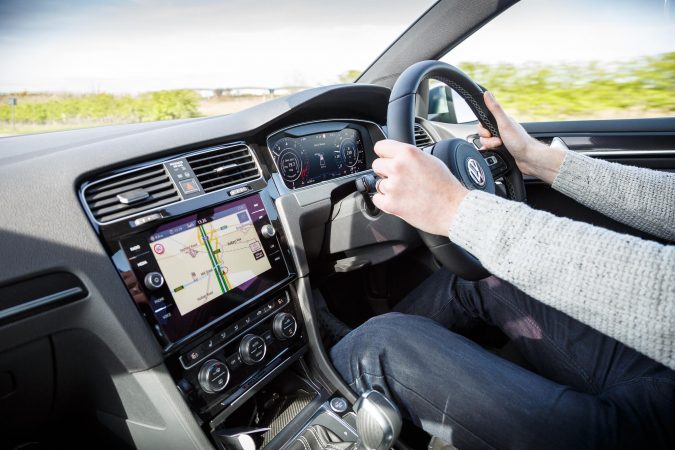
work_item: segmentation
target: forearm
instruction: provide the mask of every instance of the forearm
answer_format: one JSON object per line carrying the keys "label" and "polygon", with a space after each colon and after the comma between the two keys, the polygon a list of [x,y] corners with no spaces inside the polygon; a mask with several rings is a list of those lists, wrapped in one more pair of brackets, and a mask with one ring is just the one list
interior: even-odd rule
{"label": "forearm", "polygon": [[618,221],[662,238],[675,241],[675,174],[628,166],[595,159],[568,150],[558,173],[552,182],[552,187],[562,193],[576,200],[584,205]]}
{"label": "forearm", "polygon": [[558,175],[566,155],[566,151],[560,148],[554,147],[550,147],[543,143],[531,137],[523,157],[519,161],[519,166],[524,174],[533,176],[551,185]]}
{"label": "forearm", "polygon": [[675,350],[672,344],[675,336],[675,248],[616,233],[586,224],[557,217],[545,212],[534,210],[523,204],[509,201],[482,192],[472,191],[461,204],[450,228],[449,237],[477,257],[491,273],[512,283],[533,297],[675,369]]}

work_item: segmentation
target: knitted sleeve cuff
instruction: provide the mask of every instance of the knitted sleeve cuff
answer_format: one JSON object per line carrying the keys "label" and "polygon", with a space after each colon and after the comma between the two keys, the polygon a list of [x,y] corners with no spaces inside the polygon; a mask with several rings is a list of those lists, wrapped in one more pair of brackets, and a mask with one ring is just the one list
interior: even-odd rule
{"label": "knitted sleeve cuff", "polygon": [[563,162],[557,175],[552,184],[552,188],[570,197],[577,197],[582,193],[588,194],[597,182],[598,171],[602,169],[599,165],[598,161],[586,156],[573,151],[567,151]]}

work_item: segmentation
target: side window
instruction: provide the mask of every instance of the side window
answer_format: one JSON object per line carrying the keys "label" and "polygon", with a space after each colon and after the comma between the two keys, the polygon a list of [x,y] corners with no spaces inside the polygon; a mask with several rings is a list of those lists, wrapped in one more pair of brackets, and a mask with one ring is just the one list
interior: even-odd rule
{"label": "side window", "polygon": [[[460,68],[477,82],[493,92],[506,109],[519,121],[546,121],[664,117],[675,117],[675,2],[655,0],[521,0],[450,51],[440,59]],[[450,123],[463,123],[464,119],[475,120],[472,114],[461,116],[455,93],[443,85],[430,85],[429,119]]]}

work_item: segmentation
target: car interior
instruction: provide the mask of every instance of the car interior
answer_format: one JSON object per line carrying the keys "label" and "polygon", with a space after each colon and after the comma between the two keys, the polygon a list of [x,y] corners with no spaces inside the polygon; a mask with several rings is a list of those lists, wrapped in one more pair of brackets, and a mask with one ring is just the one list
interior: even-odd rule
{"label": "car interior", "polygon": [[[330,361],[329,350],[345,334],[375,316],[392,311],[405,296],[442,266],[472,280],[488,275],[478,260],[446,240],[422,233],[397,217],[380,212],[372,203],[375,175],[371,169],[375,143],[388,137],[407,142],[440,157],[462,151],[477,154],[494,194],[526,202],[533,208],[648,239],[659,240],[588,209],[533,178],[522,176],[507,152],[478,152],[477,120],[458,124],[452,100],[454,90],[487,128],[494,122],[482,101],[482,80],[472,80],[439,59],[455,46],[513,5],[516,0],[471,2],[449,0],[436,2],[364,71],[357,82],[313,88],[225,116],[111,126],[0,139],[0,254],[0,405],[2,448],[49,448],[58,447],[199,449],[427,448],[433,437],[399,413],[389,399],[374,391],[360,397],[342,380]],[[534,138],[603,160],[675,172],[675,117],[523,123]],[[466,337],[516,363],[526,365],[501,332],[487,326]],[[301,438],[318,427],[323,434],[310,444]],[[436,89],[430,79],[445,83]]]}

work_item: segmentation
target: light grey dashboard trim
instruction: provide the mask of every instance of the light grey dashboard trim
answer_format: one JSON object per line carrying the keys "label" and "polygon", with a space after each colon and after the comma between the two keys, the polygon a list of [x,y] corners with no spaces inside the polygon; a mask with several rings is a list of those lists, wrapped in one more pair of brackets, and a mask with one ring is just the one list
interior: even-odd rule
{"label": "light grey dashboard trim", "polygon": [[280,194],[283,195],[294,192],[311,189],[334,181],[352,177],[369,172],[371,169],[366,169],[365,171],[357,172],[328,180],[308,186],[292,189],[287,187],[280,175],[278,166],[270,147],[270,138],[275,135],[284,131],[298,127],[311,124],[331,122],[353,122],[371,124],[378,128],[386,139],[387,135],[381,125],[371,121],[351,118],[333,119],[325,119],[303,122],[292,125],[276,130],[265,137],[266,149],[271,155],[276,171],[272,173],[272,177],[277,188]]}
{"label": "light grey dashboard trim", "polygon": [[128,220],[142,216],[197,197],[185,198],[180,189],[176,184],[172,177],[167,173],[181,200],[156,207],[114,220],[105,222],[100,222],[95,219],[86,200],[86,190],[105,181],[126,175],[155,166],[163,166],[167,163],[209,152],[226,149],[238,146],[243,146],[247,148],[255,164],[258,171],[258,177],[255,179],[229,186],[206,193],[199,196],[215,194],[226,189],[232,190],[247,184],[250,184],[263,179],[261,167],[256,154],[250,146],[245,141],[237,141],[230,143],[208,147],[196,151],[183,154],[177,157],[172,157],[164,160],[148,162],[146,165],[142,163],[132,169],[127,170],[82,184],[79,193],[80,199],[90,220],[99,225],[107,225]]}

